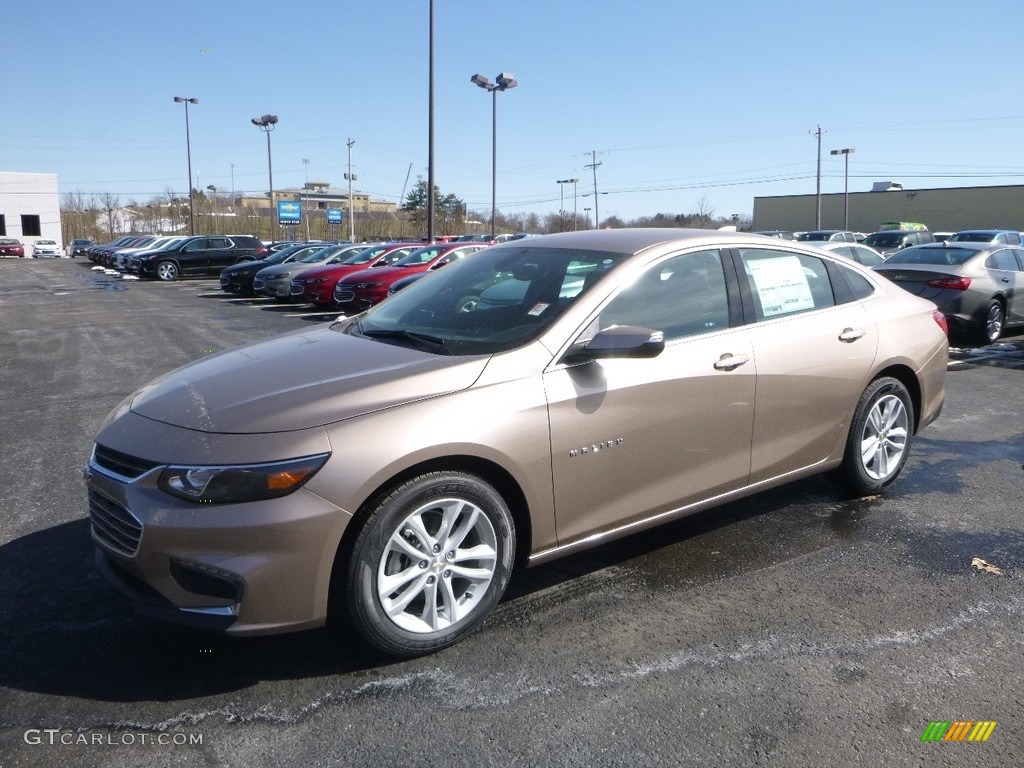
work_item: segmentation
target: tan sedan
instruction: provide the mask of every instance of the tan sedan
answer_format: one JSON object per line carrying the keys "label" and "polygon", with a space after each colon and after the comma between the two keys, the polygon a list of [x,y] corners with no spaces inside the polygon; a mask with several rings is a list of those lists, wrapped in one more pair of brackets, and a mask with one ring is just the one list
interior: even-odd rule
{"label": "tan sedan", "polygon": [[86,472],[91,523],[99,567],[144,614],[240,634],[285,631],[322,625],[331,611],[346,612],[366,640],[391,655],[416,655],[449,646],[474,629],[498,603],[515,568],[535,564],[815,473],[832,471],[857,493],[879,493],[901,473],[914,435],[939,415],[943,401],[948,349],[943,318],[931,303],[911,295],[858,265],[793,242],[727,232],[650,229],[565,233],[503,243],[420,280],[360,317],[295,332],[205,358],[143,387],[114,411],[101,428]]}

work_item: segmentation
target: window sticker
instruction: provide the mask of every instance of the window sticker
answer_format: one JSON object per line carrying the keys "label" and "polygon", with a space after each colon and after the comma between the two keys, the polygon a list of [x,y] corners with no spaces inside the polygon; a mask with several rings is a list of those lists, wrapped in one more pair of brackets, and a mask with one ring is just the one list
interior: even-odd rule
{"label": "window sticker", "polygon": [[797,256],[783,256],[769,259],[752,259],[747,263],[762,307],[763,314],[766,318],[815,308],[814,302],[806,275]]}
{"label": "window sticker", "polygon": [[527,314],[531,316],[540,316],[550,305],[547,303],[541,302],[536,304],[531,308]]}

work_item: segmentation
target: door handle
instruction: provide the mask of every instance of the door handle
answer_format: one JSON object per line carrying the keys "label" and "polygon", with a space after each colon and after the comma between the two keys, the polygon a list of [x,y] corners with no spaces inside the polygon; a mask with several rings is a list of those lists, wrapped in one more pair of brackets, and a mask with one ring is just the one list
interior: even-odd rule
{"label": "door handle", "polygon": [[846,328],[838,337],[840,341],[851,343],[863,337],[866,332],[862,329]]}
{"label": "door handle", "polygon": [[714,363],[714,368],[718,370],[727,371],[734,370],[749,361],[749,357],[745,354],[733,355],[730,353],[725,353],[720,357],[718,361]]}

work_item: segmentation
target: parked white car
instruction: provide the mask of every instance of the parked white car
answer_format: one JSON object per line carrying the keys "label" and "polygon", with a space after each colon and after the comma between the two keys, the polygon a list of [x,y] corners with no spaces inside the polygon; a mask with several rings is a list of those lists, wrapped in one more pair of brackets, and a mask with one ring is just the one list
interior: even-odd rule
{"label": "parked white car", "polygon": [[55,241],[51,239],[39,239],[34,242],[32,254],[33,258],[58,258],[62,256],[62,250],[60,245]]}

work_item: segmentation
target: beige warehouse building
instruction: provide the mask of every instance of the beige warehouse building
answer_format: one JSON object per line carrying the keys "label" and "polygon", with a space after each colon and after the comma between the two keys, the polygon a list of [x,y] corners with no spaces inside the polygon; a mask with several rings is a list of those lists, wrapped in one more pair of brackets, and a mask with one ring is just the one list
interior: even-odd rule
{"label": "beige warehouse building", "polygon": [[[881,222],[900,221],[924,223],[931,231],[952,231],[977,228],[991,228],[1024,230],[1024,185],[920,189],[906,189],[897,184],[886,182],[874,186],[887,187],[887,191],[853,192],[849,193],[849,227],[844,227],[844,193],[821,194],[821,229],[845,229],[868,233],[877,231]],[[803,231],[814,229],[816,220],[816,194],[772,197],[754,197],[753,230],[780,230]]]}

